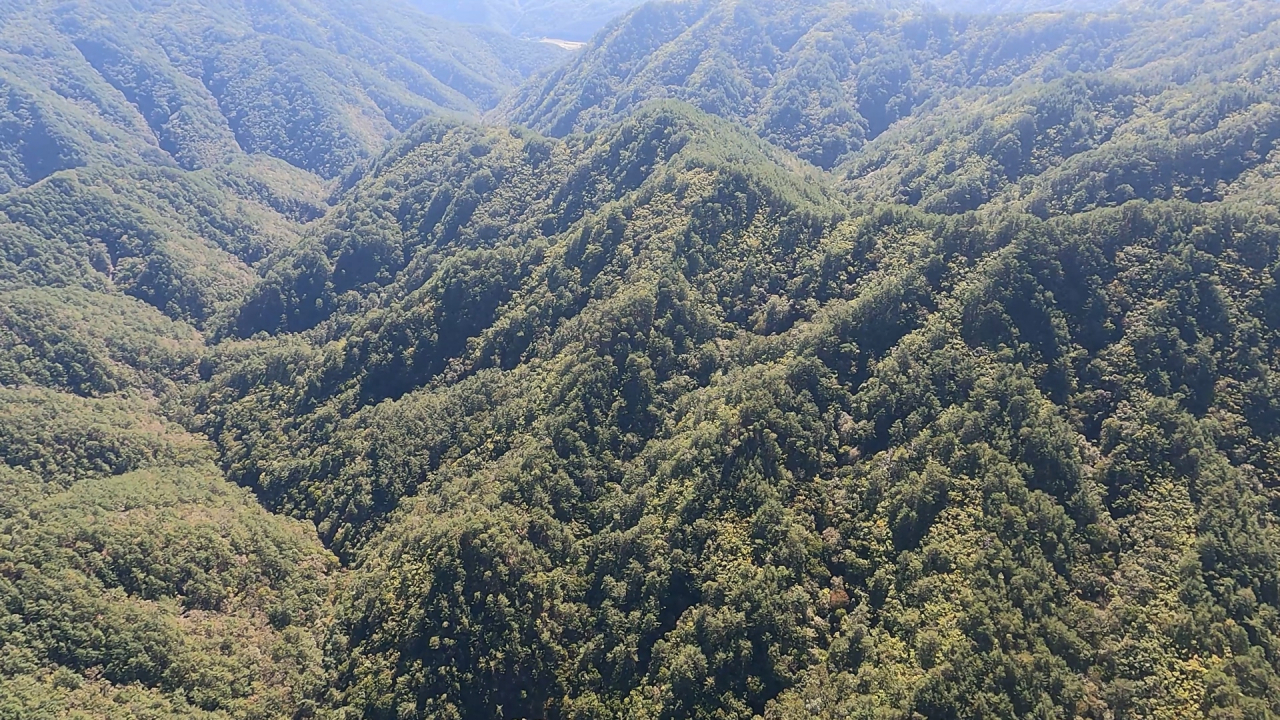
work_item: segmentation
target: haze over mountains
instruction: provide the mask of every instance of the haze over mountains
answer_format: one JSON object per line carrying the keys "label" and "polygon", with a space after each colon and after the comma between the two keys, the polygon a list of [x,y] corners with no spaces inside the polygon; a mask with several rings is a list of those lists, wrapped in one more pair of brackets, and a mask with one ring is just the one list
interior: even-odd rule
{"label": "haze over mountains", "polygon": [[[425,12],[461,23],[486,26],[526,38],[550,38],[574,41],[586,41],[612,21],[641,4],[641,0],[412,0],[414,5]],[[1080,11],[1103,10],[1116,4],[1116,0],[1084,0],[1080,2],[1062,2],[1058,0],[942,0],[938,2],[913,4],[917,6],[951,12],[962,12],[978,14],[1001,12],[1009,13],[1054,10],[1073,10]],[[908,7],[914,3],[902,2],[897,6]]]}
{"label": "haze over mountains", "polygon": [[[327,0],[0,2],[0,718],[756,719],[843,718],[1267,718],[1280,716],[1280,217],[1277,213],[1280,6],[1265,0],[1126,2],[1102,12],[1039,12],[1017,3],[970,15],[912,3],[742,0],[636,3],[340,3]],[[574,54],[538,38],[591,40]]]}
{"label": "haze over mountains", "polygon": [[611,20],[640,4],[638,0],[412,0],[415,6],[428,13],[463,23],[489,26],[519,37],[560,39],[572,41],[587,41]]}

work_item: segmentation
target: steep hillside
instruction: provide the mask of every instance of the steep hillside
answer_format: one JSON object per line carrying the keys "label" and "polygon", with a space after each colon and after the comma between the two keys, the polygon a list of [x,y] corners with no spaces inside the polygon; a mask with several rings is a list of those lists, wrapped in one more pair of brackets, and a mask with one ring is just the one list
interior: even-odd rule
{"label": "steep hillside", "polygon": [[[323,406],[314,419],[343,414],[430,385],[456,383],[486,368],[519,366],[539,352],[539,339],[579,316],[598,294],[622,290],[610,257],[622,246],[638,258],[649,254],[648,243],[712,243],[693,273],[725,286],[724,309],[732,323],[750,325],[768,312],[768,287],[782,279],[759,277],[760,288],[735,276],[744,261],[719,233],[762,233],[739,242],[766,243],[757,250],[769,262],[848,210],[815,176],[782,166],[763,143],[684,105],[653,106],[626,122],[567,145],[522,132],[437,122],[420,127],[312,234],[313,239],[273,258],[259,287],[247,297],[230,331],[246,337],[262,332],[310,330],[308,337],[268,343],[263,354],[240,342],[226,345],[229,373],[206,403],[216,412],[211,434],[225,444],[227,456],[241,458],[232,474],[268,495],[285,492],[290,507],[303,502],[326,536],[372,533],[374,517],[351,522],[353,497],[315,507],[319,489],[277,462],[290,436],[263,429],[299,427],[298,442],[315,441],[309,413]],[[258,429],[238,426],[239,419],[260,418],[263,411],[282,415]],[[326,491],[344,492],[345,484],[315,479]]]}
{"label": "steep hillside", "polygon": [[335,563],[308,526],[270,515],[247,492],[229,483],[215,466],[209,443],[165,419],[179,382],[192,382],[202,348],[198,334],[134,299],[71,288],[0,291],[0,582],[0,717],[39,720],[69,718],[292,718],[307,707],[328,707],[326,674],[320,647]]}
{"label": "steep hillside", "polygon": [[0,719],[328,718],[339,706],[331,695],[332,665],[323,648],[341,575],[311,525],[269,514],[251,493],[227,481],[206,438],[185,431],[183,393],[199,381],[206,348],[202,329],[240,304],[258,280],[257,263],[300,242],[307,224],[326,214],[337,179],[423,116],[443,112],[474,116],[560,51],[484,30],[462,28],[389,3],[0,2],[0,242]]}
{"label": "steep hillside", "polygon": [[1170,4],[1160,11],[1119,16],[1141,19],[1126,39],[1115,46],[1111,68],[1018,80],[1008,88],[962,94],[894,127],[836,169],[855,196],[906,202],[939,212],[961,212],[994,201],[1019,203],[1041,217],[1121,204],[1133,198],[1214,201],[1234,196],[1266,197],[1276,159],[1278,91],[1271,56],[1280,41],[1280,9],[1273,2]]}
{"label": "steep hillside", "polygon": [[31,184],[57,171],[95,163],[175,165],[188,169],[210,167],[241,153],[265,153],[325,177],[334,177],[359,158],[379,150],[388,138],[427,114],[443,110],[473,114],[492,107],[507,90],[560,54],[557,48],[451,24],[405,8],[394,0],[357,4],[302,0],[275,2],[189,3],[166,0],[86,2],[10,2],[0,3],[0,76],[6,98],[0,112],[0,191]]}
{"label": "steep hillside", "polygon": [[173,318],[202,325],[254,282],[253,265],[274,249],[297,242],[302,225],[325,213],[333,182],[425,115],[444,112],[470,116],[492,106],[506,90],[563,51],[479,28],[463,28],[389,0],[355,5],[322,2],[236,3],[112,2],[0,3],[0,84],[9,97],[0,131],[0,269],[0,287],[77,286],[139,298]]}
{"label": "steep hillside", "polygon": [[[1,62],[67,130],[68,162],[39,150],[41,132],[0,130],[12,160],[14,188],[0,195],[0,718],[369,718],[373,720],[786,720],[1280,718],[1280,228],[1272,142],[1276,6],[1256,0],[1126,3],[1108,14],[950,15],[918,5],[788,0],[662,2],[638,7],[563,68],[540,77],[479,123],[537,48],[379,3],[0,3],[0,36],[19,43]],[[102,37],[133,62],[91,60]]]}
{"label": "steep hillside", "polygon": [[1072,71],[1107,69],[1109,58],[1103,51],[1128,34],[1131,23],[1120,19],[1073,15],[1045,15],[1028,17],[948,16],[915,9],[885,9],[881,3],[830,3],[819,0],[704,0],[700,2],[658,2],[639,8],[573,61],[511,97],[502,110],[503,116],[556,136],[595,128],[649,99],[669,97],[685,100],[707,112],[738,121],[778,145],[821,167],[830,169],[894,123],[966,88],[998,88],[1021,76],[1042,74],[1056,66],[1072,65]]}
{"label": "steep hillside", "polygon": [[59,173],[28,188],[0,195],[0,288],[40,287],[79,287],[109,294],[122,293],[142,300],[172,317],[202,325],[221,306],[240,299],[257,278],[251,267],[273,250],[297,243],[302,222],[324,213],[325,191],[319,179],[276,160],[261,159],[201,171],[140,167],[125,169],[98,167]]}
{"label": "steep hillside", "polygon": [[425,124],[375,166],[310,242],[281,255],[228,332],[305,332],[223,344],[197,409],[232,478],[255,489],[268,507],[313,521],[353,574],[335,609],[336,685],[348,707],[367,717],[956,717],[1209,717],[1237,711],[1260,718],[1280,706],[1274,642],[1280,551],[1271,509],[1278,437],[1272,409],[1280,218],[1251,206],[1139,202],[1048,221],[1011,211],[953,218],[846,204],[818,173],[726,122],[671,103],[643,106],[628,120],[564,141],[467,125]]}
{"label": "steep hillside", "polygon": [[1271,2],[1129,4],[1105,14],[1045,13],[1022,16],[943,15],[919,9],[879,9],[871,3],[720,1],[654,4],[640,8],[570,64],[512,96],[499,114],[556,136],[597,127],[651,98],[675,97],[747,126],[774,144],[846,179],[845,186],[858,200],[907,202],[935,212],[963,212],[995,200],[1023,203],[1041,216],[1118,204],[1132,198],[1214,200],[1249,190],[1256,175],[1271,175],[1276,89],[1268,57],[1280,41],[1280,10]]}

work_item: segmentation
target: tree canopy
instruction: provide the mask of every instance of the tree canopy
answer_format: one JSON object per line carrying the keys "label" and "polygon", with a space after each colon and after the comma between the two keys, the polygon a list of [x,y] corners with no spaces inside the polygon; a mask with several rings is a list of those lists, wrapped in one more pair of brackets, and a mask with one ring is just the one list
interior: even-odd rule
{"label": "tree canopy", "polygon": [[1268,1],[1126,2],[1099,12],[807,0],[728,0],[648,3],[610,24],[585,50],[507,93],[556,52],[488,29],[458,27],[387,0],[345,6],[297,1],[210,6],[148,2],[0,6],[5,67],[66,68],[10,84],[24,111],[92,134],[0,132],[7,186],[0,195],[0,718],[284,718],[631,720],[1274,718],[1280,715],[1280,230],[1273,142],[1280,15]]}

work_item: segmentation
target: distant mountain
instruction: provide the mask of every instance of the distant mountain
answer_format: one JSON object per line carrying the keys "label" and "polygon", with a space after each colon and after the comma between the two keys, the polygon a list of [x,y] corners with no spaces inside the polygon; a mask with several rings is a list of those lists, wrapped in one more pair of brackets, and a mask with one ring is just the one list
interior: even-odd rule
{"label": "distant mountain", "polygon": [[[955,16],[923,11],[803,0],[799,2],[666,3],[643,6],[615,25],[594,47],[505,100],[497,115],[556,136],[595,129],[650,99],[674,97],[751,128],[767,140],[817,166],[838,172],[856,197],[868,200],[892,199],[945,212],[971,210],[997,198],[1031,203],[1038,214],[1093,207],[1130,198],[1218,198],[1245,190],[1255,173],[1268,171],[1275,140],[1274,103],[1279,98],[1267,78],[1267,48],[1275,46],[1280,9],[1272,2],[1214,3],[1134,5],[1122,12]],[[1179,152],[1201,160],[1174,162]]]}
{"label": "distant mountain", "polygon": [[1124,0],[933,0],[923,4],[927,7],[932,7],[945,12],[984,14],[1011,14],[1050,11],[1091,12],[1104,11],[1120,5]]}
{"label": "distant mountain", "polygon": [[417,13],[395,2],[351,3],[295,1],[221,3],[107,0],[100,2],[6,2],[0,8],[0,74],[5,101],[0,112],[0,190],[28,185],[59,170],[93,163],[175,165],[189,169],[208,167],[241,153],[266,153],[325,177],[334,177],[352,162],[378,150],[387,139],[428,113],[443,111],[473,114],[492,107],[507,90],[563,53],[553,46],[516,40],[483,29],[462,27]]}
{"label": "distant mountain", "polygon": [[8,99],[0,108],[0,191],[0,257],[0,284],[68,285],[126,292],[174,318],[202,324],[251,281],[254,264],[280,245],[296,242],[301,224],[325,213],[330,183],[421,118],[434,113],[478,116],[523,78],[566,53],[546,44],[517,40],[497,31],[457,25],[413,10],[395,1],[352,4],[302,1],[220,3],[107,0],[103,2],[2,3],[0,11],[0,90]]}
{"label": "distant mountain", "polygon": [[502,116],[556,136],[590,130],[618,118],[646,99],[671,97],[692,103],[705,111],[743,123],[776,144],[821,167],[831,169],[897,121],[928,110],[933,102],[971,88],[996,88],[1024,75],[1104,69],[1109,59],[1101,50],[1123,40],[1130,25],[1121,19],[1072,15],[1028,18],[956,17],[907,9],[892,9],[881,3],[829,3],[821,0],[729,2],[675,2],[648,4],[625,17],[586,52],[510,97],[501,110]]}
{"label": "distant mountain", "polygon": [[460,22],[485,25],[523,37],[534,38],[551,38],[575,41],[587,41],[611,20],[640,5],[643,0],[409,0],[416,6],[426,12]]}

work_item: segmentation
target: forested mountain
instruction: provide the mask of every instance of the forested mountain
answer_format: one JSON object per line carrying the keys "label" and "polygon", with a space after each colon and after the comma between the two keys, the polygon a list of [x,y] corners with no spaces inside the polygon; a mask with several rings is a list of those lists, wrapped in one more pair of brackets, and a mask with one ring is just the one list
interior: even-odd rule
{"label": "forested mountain", "polygon": [[504,106],[502,116],[555,136],[594,129],[628,112],[633,105],[657,98],[677,98],[747,126],[773,142],[822,167],[830,168],[898,121],[929,109],[937,97],[950,97],[968,88],[1002,88],[1019,78],[1106,69],[1111,64],[1110,47],[1129,35],[1133,17],[1063,14],[1002,17],[941,14],[870,3],[832,3],[821,0],[743,0],[739,2],[669,2],[648,4],[611,28],[597,44],[539,82],[527,85]]}
{"label": "forested mountain", "polygon": [[333,706],[323,645],[338,568],[310,525],[269,514],[250,493],[228,482],[208,441],[180,426],[185,389],[198,382],[206,343],[199,331],[224,307],[240,303],[256,282],[255,263],[301,240],[305,224],[325,214],[337,178],[424,116],[444,112],[474,116],[561,51],[477,28],[463,28],[392,3],[3,2],[0,11],[0,211],[0,714],[6,720],[85,718],[308,718]]}
{"label": "forested mountain", "polygon": [[559,49],[433,19],[392,1],[355,4],[317,0],[201,2],[99,0],[66,2],[7,0],[0,4],[0,78],[6,96],[0,122],[0,190],[28,185],[59,170],[93,163],[177,165],[190,170],[215,165],[240,153],[265,153],[326,177],[334,177],[359,158],[379,150],[388,138],[426,115],[443,110],[472,114],[492,107],[507,90],[558,55]]}
{"label": "forested mountain", "polygon": [[564,51],[479,28],[468,28],[428,16],[392,0],[356,5],[325,2],[12,2],[0,4],[0,87],[8,97],[0,124],[0,190],[12,191],[0,197],[0,282],[121,289],[174,317],[202,324],[224,301],[240,298],[254,276],[251,266],[276,247],[296,242],[301,224],[324,214],[334,181],[424,116],[446,112],[472,117],[495,104],[508,89]]}
{"label": "forested mountain", "polygon": [[[488,26],[522,37],[587,41],[613,20],[622,17],[630,10],[642,4],[641,0],[411,0],[414,5],[427,13],[463,23]],[[902,2],[897,5],[904,7],[922,7],[969,14],[1020,13],[1053,10],[1099,11],[1116,5],[1116,0],[1077,0],[1073,2],[1058,0],[935,0],[927,3]]]}
{"label": "forested mountain", "polygon": [[1072,1],[1060,0],[936,0],[924,3],[925,8],[955,13],[976,14],[1008,14],[1029,13],[1053,11],[1098,12],[1110,10],[1120,5],[1121,0],[1076,0]]}
{"label": "forested mountain", "polygon": [[904,202],[937,212],[970,211],[996,198],[1024,201],[1038,215],[1103,206],[1135,198],[1219,199],[1232,192],[1249,192],[1258,173],[1269,173],[1276,88],[1270,62],[1280,8],[1273,2],[1135,4],[1110,15],[1060,13],[1019,16],[947,15],[853,3],[747,0],[739,2],[654,3],[629,16],[574,61],[514,95],[500,115],[556,136],[597,128],[652,98],[677,98],[751,128],[772,143],[846,179],[845,187],[859,200]]}
{"label": "forested mountain", "polygon": [[613,19],[641,4],[641,0],[412,0],[413,4],[425,12],[465,23],[485,25],[522,37],[586,41]]}
{"label": "forested mountain", "polygon": [[335,562],[309,526],[269,514],[250,495],[224,479],[209,443],[171,421],[178,382],[196,381],[203,342],[193,329],[132,298],[83,288],[28,287],[0,292],[0,575],[0,717],[46,720],[65,718],[289,717],[327,698],[319,622],[327,616]]}
{"label": "forested mountain", "polygon": [[[5,5],[0,37],[34,38],[2,63],[56,62],[62,43],[143,31],[193,94],[171,101],[170,117],[200,112],[233,139],[217,160],[170,151],[150,124],[102,124],[82,98],[54,115],[88,120],[84,161],[0,193],[0,718],[742,719],[1278,718],[1280,713],[1280,238],[1272,122],[1280,11],[1261,0],[1126,3],[1107,13],[953,14],[919,3],[729,0],[647,3],[611,25],[586,49],[501,99],[545,55],[509,38],[454,57],[492,89],[473,96],[448,84],[461,76],[427,71],[466,102],[438,103],[408,85],[410,38],[437,52],[498,32],[458,27],[388,4],[242,3],[198,12],[188,3]],[[272,66],[304,95],[256,79],[235,92],[254,110],[236,115],[192,68],[217,68],[241,41],[264,49],[285,37],[294,57],[344,60]],[[253,135],[289,139],[247,146],[236,118],[252,118]],[[45,94],[52,80],[22,79]]]}
{"label": "forested mountain", "polygon": [[337,687],[359,715],[441,717],[850,717],[1207,716],[1236,709],[1265,717],[1280,699],[1269,639],[1279,558],[1270,511],[1275,436],[1269,411],[1279,218],[1255,208],[1140,203],[1047,221],[1013,212],[951,219],[888,208],[858,211],[822,180],[736,128],[683,105],[660,105],[566,144],[498,130],[432,125],[363,181],[314,242],[287,254],[241,311],[239,333],[312,329],[259,344],[224,344],[198,407],[233,479],[254,488],[269,507],[311,520],[354,573],[336,607]]}

